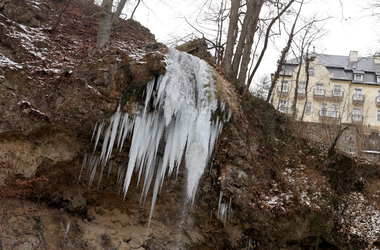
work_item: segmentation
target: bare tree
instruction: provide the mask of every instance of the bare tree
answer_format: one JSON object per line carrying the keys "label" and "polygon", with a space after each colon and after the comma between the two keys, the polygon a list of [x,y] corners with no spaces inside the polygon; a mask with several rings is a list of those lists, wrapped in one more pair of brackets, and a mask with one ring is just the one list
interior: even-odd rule
{"label": "bare tree", "polygon": [[226,45],[225,54],[223,62],[223,68],[228,76],[231,72],[232,68],[231,67],[233,55],[234,45],[236,40],[238,23],[238,15],[239,9],[241,5],[241,0],[231,0],[231,7],[229,24],[228,29],[227,40]]}
{"label": "bare tree", "polygon": [[266,102],[268,103],[271,98],[271,96],[278,80],[280,76],[281,71],[283,70],[283,66],[285,63],[286,57],[291,47],[291,46],[294,36],[296,24],[298,20],[299,14],[300,16],[300,11],[302,7],[302,4],[297,15],[293,23],[292,28],[288,36],[287,44],[286,45],[281,52],[280,58],[277,63],[277,68],[273,77],[271,85],[269,89],[267,98]]}
{"label": "bare tree", "polygon": [[[120,16],[124,7],[127,2],[127,0],[120,0],[120,1],[115,8],[116,8],[115,12],[113,12],[114,4],[113,0],[103,0],[102,3],[101,7],[102,7],[100,14],[100,18],[98,28],[97,40],[95,48],[101,48],[103,47],[109,42],[112,26],[117,24],[119,20],[119,16]],[[139,5],[141,1],[142,0],[138,0],[136,5],[132,13],[131,17],[133,17],[133,15],[136,9]]]}
{"label": "bare tree", "polygon": [[113,0],[103,0],[102,5],[101,4],[102,9],[100,14],[100,18],[98,28],[97,40],[96,44],[96,48],[100,48],[104,46],[105,44],[109,42],[111,29],[112,25],[112,14],[113,16],[112,10]]}
{"label": "bare tree", "polygon": [[[268,27],[265,36],[264,46],[262,50],[259,58],[253,70],[248,79],[247,84],[244,91],[243,96],[246,94],[249,89],[251,83],[254,76],[257,71],[258,67],[259,67],[264,56],[268,45],[270,34],[272,27],[281,16],[289,9],[291,5],[294,1],[289,1],[289,2],[278,14],[275,18],[273,18]],[[295,26],[303,4],[303,0],[302,0],[300,8],[293,26]],[[244,79],[240,79],[241,82]]]}

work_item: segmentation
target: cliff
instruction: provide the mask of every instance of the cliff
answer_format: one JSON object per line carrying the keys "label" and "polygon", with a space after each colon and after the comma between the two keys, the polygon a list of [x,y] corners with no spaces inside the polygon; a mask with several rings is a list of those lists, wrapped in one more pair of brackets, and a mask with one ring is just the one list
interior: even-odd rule
{"label": "cliff", "polygon": [[[128,162],[132,140],[127,139],[121,151],[112,151],[111,160],[120,167],[111,168],[108,164],[102,179],[100,171],[83,170],[85,154],[94,152],[93,137],[94,126],[104,121],[108,124],[119,106],[122,112],[132,114],[138,105],[143,105],[147,83],[166,72],[167,47],[155,41],[149,30],[133,20],[122,21],[114,28],[109,45],[101,50],[94,50],[96,35],[98,6],[85,0],[71,1],[66,9],[67,2],[56,1],[2,0],[0,4],[0,179],[1,186],[0,221],[0,246],[4,249],[291,249],[361,249],[378,246],[380,216],[377,207],[378,166],[339,152],[330,155],[324,145],[313,142],[304,137],[305,126],[294,122],[257,98],[251,97],[240,99],[231,83],[221,76],[216,76],[218,101],[224,100],[226,111],[217,111],[215,116],[231,116],[224,121],[223,128],[201,179],[192,206],[186,193],[187,171],[183,162],[178,172],[164,177],[148,229],[153,189],[149,189],[146,200],[141,200],[143,188],[136,175],[132,177],[128,193],[124,198],[120,180],[123,163]],[[164,147],[158,146],[158,154],[164,154]],[[186,45],[185,50],[193,49],[192,45]]]}

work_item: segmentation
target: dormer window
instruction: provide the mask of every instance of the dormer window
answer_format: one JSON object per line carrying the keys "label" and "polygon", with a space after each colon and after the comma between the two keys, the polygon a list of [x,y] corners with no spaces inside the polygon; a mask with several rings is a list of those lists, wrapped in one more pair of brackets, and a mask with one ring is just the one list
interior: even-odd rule
{"label": "dormer window", "polygon": [[362,82],[363,80],[363,75],[361,74],[354,74],[354,81],[358,82]]}
{"label": "dormer window", "polygon": [[380,83],[380,76],[377,76],[377,83]]}

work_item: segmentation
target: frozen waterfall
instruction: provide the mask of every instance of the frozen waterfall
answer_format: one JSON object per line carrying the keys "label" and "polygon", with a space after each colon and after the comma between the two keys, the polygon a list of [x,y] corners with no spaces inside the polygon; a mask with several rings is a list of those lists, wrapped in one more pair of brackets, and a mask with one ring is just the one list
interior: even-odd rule
{"label": "frozen waterfall", "polygon": [[[188,174],[187,179],[187,197],[193,203],[199,180],[210,157],[215,143],[222,129],[224,120],[214,114],[218,107],[223,115],[225,105],[224,102],[218,103],[216,96],[215,82],[216,74],[206,62],[188,54],[170,48],[166,61],[167,67],[166,73],[151,81],[146,86],[146,94],[145,105],[132,115],[122,113],[119,108],[111,118],[108,126],[103,122],[96,124],[92,136],[95,143],[94,154],[100,138],[103,134],[103,143],[100,155],[85,156],[81,173],[86,165],[92,183],[97,167],[101,168],[101,175],[110,158],[113,149],[122,150],[124,142],[128,135],[132,137],[127,167],[119,167],[118,175],[118,182],[124,177],[123,187],[124,199],[128,190],[133,172],[137,173],[139,182],[144,177],[142,198],[145,198],[155,174],[151,212],[151,217],[159,188],[162,184],[165,175],[178,171],[183,155]],[[158,149],[160,144],[165,147],[163,156],[158,156]],[[108,167],[111,168],[114,162]]]}

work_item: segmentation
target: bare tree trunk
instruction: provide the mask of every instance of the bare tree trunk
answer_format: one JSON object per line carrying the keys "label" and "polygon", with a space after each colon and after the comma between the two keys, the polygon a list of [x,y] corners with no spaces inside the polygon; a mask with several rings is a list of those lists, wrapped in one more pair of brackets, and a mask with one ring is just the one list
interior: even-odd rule
{"label": "bare tree trunk", "polygon": [[235,53],[233,57],[232,66],[232,70],[231,75],[233,80],[235,81],[237,77],[239,70],[241,59],[248,34],[249,25],[251,20],[254,19],[252,15],[249,14],[253,12],[253,2],[258,0],[248,0],[247,3],[247,9],[246,14],[243,21],[242,27],[239,38],[238,44],[237,44]]}
{"label": "bare tree trunk", "polygon": [[[248,82],[247,80],[247,85],[244,91],[243,96],[248,92],[250,85],[257,70],[260,65],[266,51],[268,45],[270,32],[272,27],[276,22],[285,12],[291,5],[295,0],[290,0],[292,1],[289,1],[288,5],[284,7],[282,11],[272,20],[267,29],[265,36],[264,46],[262,50],[258,60],[252,72],[249,77]],[[299,12],[300,14],[300,9]]]}
{"label": "bare tree trunk", "polygon": [[238,11],[240,7],[240,4],[241,0],[231,0],[231,7],[229,24],[227,36],[227,40],[226,47],[225,56],[223,62],[223,68],[228,76],[231,72],[231,65],[233,54],[234,46],[236,39],[236,29],[238,21]]}
{"label": "bare tree trunk", "polygon": [[280,74],[283,64],[284,66],[286,56],[289,50],[290,50],[291,44],[293,40],[295,27],[300,13],[303,2],[302,0],[301,6],[294,22],[290,33],[288,39],[287,44],[283,50],[282,50],[280,58],[278,62],[277,63],[277,67],[276,71],[272,80],[272,83],[268,92],[268,94],[266,102],[269,103],[273,90],[274,89]]}
{"label": "bare tree trunk", "polygon": [[309,47],[308,47],[306,52],[305,67],[306,78],[305,87],[305,105],[304,105],[301,117],[301,119],[299,120],[303,121],[306,107],[308,99],[308,87],[310,75],[309,74],[310,63],[311,59],[309,57]]}
{"label": "bare tree trunk", "polygon": [[104,46],[105,46],[105,44],[109,42],[110,38],[110,34],[112,25],[112,8],[113,0],[103,0],[101,14],[99,22],[97,39],[96,48],[100,48]]}
{"label": "bare tree trunk", "polygon": [[[223,27],[223,21],[224,23],[223,16],[223,12],[226,6],[224,1],[222,1],[221,6],[220,12],[219,13],[219,17],[218,28],[219,30],[216,41],[217,49],[216,47],[217,54],[216,63],[220,65],[221,64],[221,60],[223,56],[223,52],[222,50],[223,46],[222,45]],[[220,21],[220,25],[219,23]]]}
{"label": "bare tree trunk", "polygon": [[328,151],[328,156],[332,156],[332,155],[335,151],[336,146],[339,139],[345,130],[349,129],[349,127],[347,126],[339,130],[332,143]]}
{"label": "bare tree trunk", "polygon": [[130,19],[133,19],[134,14],[137,8],[141,2],[141,0],[138,0],[138,1],[133,11],[132,12]]}
{"label": "bare tree trunk", "polygon": [[119,18],[125,5],[127,1],[128,0],[120,0],[120,1],[114,14],[112,18],[112,25],[117,25],[118,21],[119,23],[120,18]]}
{"label": "bare tree trunk", "polygon": [[255,33],[257,29],[257,25],[259,20],[259,16],[264,2],[264,0],[255,0],[253,4],[253,11],[254,12],[250,13],[249,24],[246,40],[246,42],[244,46],[243,56],[241,62],[239,76],[237,80],[236,85],[238,88],[240,93],[242,93],[244,88],[246,78],[248,69],[248,67],[250,60],[251,51],[253,43]]}
{"label": "bare tree trunk", "polygon": [[292,119],[295,120],[296,120],[296,115],[297,113],[296,106],[298,98],[298,94],[299,80],[300,74],[301,72],[303,59],[304,47],[302,46],[299,63],[299,68],[296,77],[295,85],[296,84],[294,92],[294,97],[292,107],[293,112],[292,113]]}

